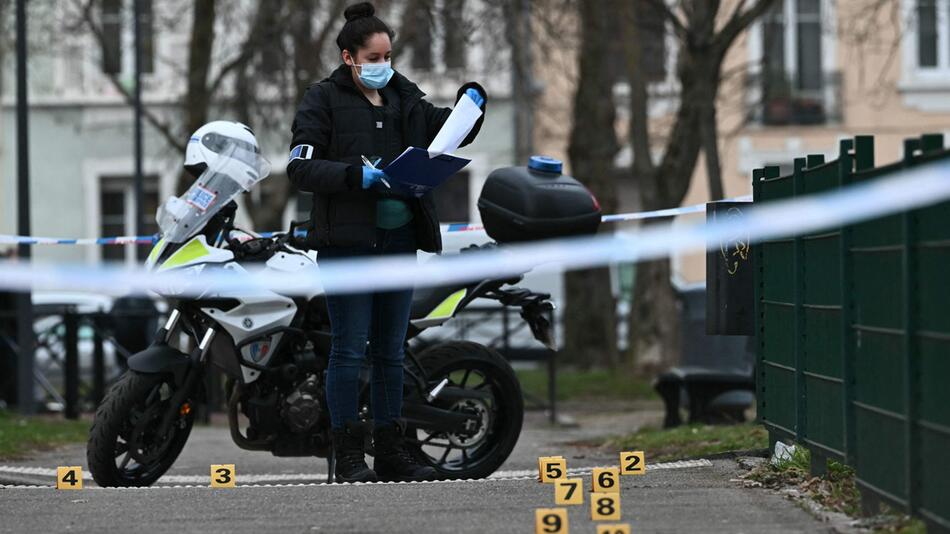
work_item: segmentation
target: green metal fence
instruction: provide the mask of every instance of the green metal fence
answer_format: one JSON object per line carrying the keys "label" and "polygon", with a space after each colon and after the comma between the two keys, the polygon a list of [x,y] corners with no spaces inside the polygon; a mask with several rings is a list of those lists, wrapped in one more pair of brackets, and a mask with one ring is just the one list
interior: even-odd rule
{"label": "green metal fence", "polygon": [[[823,472],[829,457],[853,465],[866,507],[882,500],[923,518],[931,532],[950,531],[950,202],[818,233],[763,242],[755,248],[756,272],[755,284],[758,412],[772,440],[791,440],[810,448],[813,472]],[[936,160],[950,161],[950,150],[944,149],[942,135],[928,135],[905,141],[902,161],[875,168],[873,138],[866,135],[840,141],[838,159],[826,163],[821,155],[795,159],[791,176],[780,176],[778,166],[753,171],[753,200],[758,203],[817,193],[854,183],[885,178],[909,167]]]}

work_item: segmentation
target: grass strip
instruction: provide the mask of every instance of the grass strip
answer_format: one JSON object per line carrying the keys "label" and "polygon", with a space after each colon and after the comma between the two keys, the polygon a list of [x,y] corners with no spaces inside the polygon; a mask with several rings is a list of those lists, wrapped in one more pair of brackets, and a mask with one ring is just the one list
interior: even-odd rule
{"label": "grass strip", "polygon": [[[556,380],[556,395],[558,400],[632,400],[659,399],[652,387],[650,380],[634,376],[630,373],[607,370],[592,370],[558,369]],[[525,393],[540,399],[546,399],[548,395],[548,377],[546,368],[537,369],[517,369],[516,373],[521,383],[522,388]]]}
{"label": "grass strip", "polygon": [[86,441],[90,424],[86,421],[78,421],[64,420],[59,415],[55,418],[39,417],[24,417],[5,411],[0,411],[0,459],[4,460],[22,457],[32,452],[48,449],[65,444]]}
{"label": "grass strip", "polygon": [[696,424],[680,426],[670,429],[644,428],[632,434],[608,439],[604,446],[618,450],[645,450],[648,463],[709,456],[734,451],[743,451],[768,449],[768,434],[762,426],[753,424],[723,425],[701,425]]}

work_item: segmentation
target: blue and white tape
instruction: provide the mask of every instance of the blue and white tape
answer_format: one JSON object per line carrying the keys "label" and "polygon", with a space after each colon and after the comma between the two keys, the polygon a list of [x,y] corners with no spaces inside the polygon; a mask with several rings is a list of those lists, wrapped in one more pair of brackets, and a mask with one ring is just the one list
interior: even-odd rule
{"label": "blue and white tape", "polygon": [[183,295],[203,294],[209,291],[248,291],[261,288],[297,295],[328,287],[341,291],[365,291],[451,284],[481,279],[507,277],[531,271],[559,271],[662,258],[678,253],[705,249],[708,243],[720,243],[741,236],[754,242],[821,230],[923,207],[950,200],[950,163],[931,163],[905,172],[893,178],[865,182],[827,193],[768,203],[748,208],[742,218],[722,218],[703,224],[666,225],[613,233],[511,245],[434,258],[420,263],[415,256],[382,256],[322,261],[313,276],[292,276],[266,270],[243,274],[224,269],[205,269],[199,274],[193,269],[153,273],[140,268],[125,268],[104,266],[19,264],[13,261],[0,262],[0,288],[15,290],[78,290],[116,295],[175,287]]}
{"label": "blue and white tape", "polygon": [[[93,238],[63,238],[8,235],[0,235],[0,244],[55,245],[118,245],[153,244],[159,240],[159,235],[137,236],[124,236]],[[705,204],[696,204],[688,206],[652,211],[606,215],[601,218],[603,223],[642,220],[705,212]],[[442,233],[448,233],[474,231],[481,231],[485,228],[481,225],[465,223],[441,225]],[[278,231],[257,233],[260,237],[269,238],[284,232]],[[751,200],[751,196],[735,197],[728,200]],[[306,231],[298,230],[298,235],[304,236]]]}

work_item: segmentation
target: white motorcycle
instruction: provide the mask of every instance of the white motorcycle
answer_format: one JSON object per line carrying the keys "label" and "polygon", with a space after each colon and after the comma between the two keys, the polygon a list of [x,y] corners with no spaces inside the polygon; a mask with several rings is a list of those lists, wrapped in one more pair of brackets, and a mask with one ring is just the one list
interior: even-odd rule
{"label": "white motorcycle", "polygon": [[[330,341],[325,299],[319,292],[295,297],[264,289],[216,290],[208,274],[222,270],[234,275],[257,269],[304,278],[315,277],[316,261],[296,245],[295,223],[287,233],[268,238],[238,239],[233,224],[233,200],[268,176],[268,163],[254,150],[231,143],[181,198],[173,197],[159,209],[158,221],[163,235],[148,257],[147,267],[156,273],[175,272],[191,275],[195,287],[207,286],[204,290],[183,292],[180,285],[161,292],[171,310],[153,345],[128,359],[129,371],[113,386],[97,409],[87,448],[88,465],[99,486],[147,486],[158,480],[172,465],[188,440],[198,404],[204,397],[205,374],[217,370],[226,374],[227,411],[232,439],[242,449],[268,451],[277,456],[314,456],[328,458],[331,475],[334,470],[325,387]],[[517,442],[522,427],[523,400],[519,382],[508,362],[493,349],[474,342],[455,341],[433,345],[415,355],[407,343],[405,364],[406,382],[403,413],[411,452],[445,478],[485,478],[503,464]],[[513,286],[522,277],[416,289],[407,339],[446,322],[476,298],[491,298],[506,306],[519,306],[537,340],[552,346],[548,314],[553,307],[548,295]],[[370,425],[368,382],[364,376],[360,414],[365,424]],[[180,349],[181,339],[190,339],[191,350]],[[238,415],[245,415],[247,423],[243,429]]]}

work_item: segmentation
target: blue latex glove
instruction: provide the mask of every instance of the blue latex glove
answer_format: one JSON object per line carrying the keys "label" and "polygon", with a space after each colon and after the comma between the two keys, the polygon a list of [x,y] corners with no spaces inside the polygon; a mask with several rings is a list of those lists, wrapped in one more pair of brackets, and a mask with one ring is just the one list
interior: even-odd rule
{"label": "blue latex glove", "polygon": [[484,96],[475,88],[470,88],[466,90],[465,94],[471,98],[474,103],[479,107],[483,107],[485,100]]}
{"label": "blue latex glove", "polygon": [[386,174],[381,170],[372,168],[364,165],[362,168],[362,189],[368,189],[376,184],[385,185],[381,182],[387,178]]}

